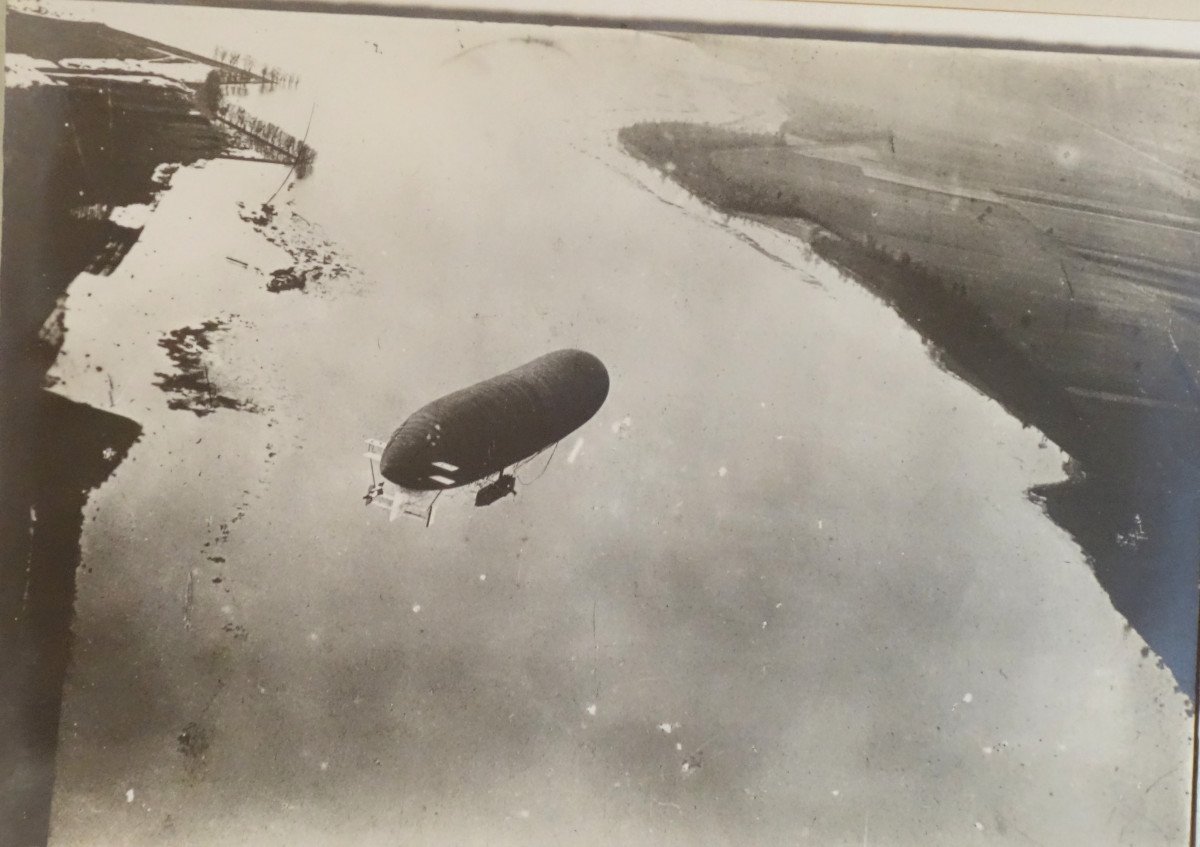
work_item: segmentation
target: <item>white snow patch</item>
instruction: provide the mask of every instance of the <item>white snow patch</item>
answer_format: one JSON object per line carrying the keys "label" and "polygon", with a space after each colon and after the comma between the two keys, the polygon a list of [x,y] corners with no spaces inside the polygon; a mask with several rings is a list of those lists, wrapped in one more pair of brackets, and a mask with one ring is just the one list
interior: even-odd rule
{"label": "white snow patch", "polygon": [[577,458],[584,444],[584,437],[579,437],[573,446],[567,458],[567,464],[573,464]]}
{"label": "white snow patch", "polygon": [[106,205],[97,203],[85,206],[78,206],[71,209],[69,213],[73,218],[81,220],[102,220],[107,219],[109,213],[109,209]]}
{"label": "white snow patch", "polygon": [[973,701],[973,697],[972,693],[968,692],[962,697],[962,702],[969,704]]}
{"label": "white snow patch", "polygon": [[144,227],[153,208],[146,204],[132,204],[126,206],[114,207],[109,214],[109,220],[117,225],[131,229],[140,229]]}
{"label": "white snow patch", "polygon": [[44,71],[55,68],[54,62],[34,58],[24,54],[12,53],[4,56],[5,87],[9,89],[26,88],[43,85],[50,86],[64,84],[47,75]]}
{"label": "white snow patch", "polygon": [[88,72],[80,75],[89,80],[101,80],[120,83],[128,83],[166,89],[174,90],[191,96],[192,90],[185,84],[157,73]]}
{"label": "white snow patch", "polygon": [[158,185],[165,186],[169,183],[171,177],[180,166],[178,163],[160,163],[153,172],[151,177],[151,181]]}
{"label": "white snow patch", "polygon": [[592,716],[595,716],[597,713],[597,704],[590,704],[586,709],[587,713]]}
{"label": "white snow patch", "polygon": [[718,476],[723,478],[728,474],[728,470],[725,466],[721,466],[718,470]]}
{"label": "white snow patch", "polygon": [[671,722],[664,722],[657,727],[665,733],[670,734],[673,728]]}
{"label": "white snow patch", "polygon": [[130,788],[125,793],[125,798],[127,803],[132,803],[135,797],[135,793],[134,789]]}
{"label": "white snow patch", "polygon": [[75,70],[92,71],[110,71],[125,73],[161,76],[184,84],[201,84],[215,68],[201,63],[172,61],[123,59],[81,58],[65,58],[59,63],[61,67]]}
{"label": "white snow patch", "polygon": [[416,604],[412,606],[412,612],[414,613],[418,613],[422,610],[420,609],[422,608],[420,604]]}

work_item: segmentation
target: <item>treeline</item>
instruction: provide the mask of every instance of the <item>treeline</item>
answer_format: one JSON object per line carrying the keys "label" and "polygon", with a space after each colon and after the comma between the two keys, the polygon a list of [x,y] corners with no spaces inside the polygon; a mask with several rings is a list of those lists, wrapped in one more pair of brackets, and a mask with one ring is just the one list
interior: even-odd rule
{"label": "treeline", "polygon": [[213,57],[218,61],[244,70],[248,73],[254,74],[260,77],[269,85],[281,85],[287,87],[296,87],[301,80],[297,74],[287,72],[277,67],[261,63],[250,55],[226,48],[218,46],[214,48]]}
{"label": "treeline", "polygon": [[221,104],[219,112],[221,118],[247,135],[258,150],[268,155],[284,155],[295,167],[298,177],[303,178],[310,172],[317,152],[303,141],[294,137],[278,126],[255,116],[236,104]]}

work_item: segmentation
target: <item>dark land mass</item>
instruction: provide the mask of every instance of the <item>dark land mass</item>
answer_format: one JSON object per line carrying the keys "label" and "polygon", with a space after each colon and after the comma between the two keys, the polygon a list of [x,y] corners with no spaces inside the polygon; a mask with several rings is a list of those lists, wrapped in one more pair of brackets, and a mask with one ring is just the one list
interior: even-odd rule
{"label": "dark land mass", "polygon": [[[240,108],[223,102],[222,90],[245,91],[251,84],[270,89],[279,84],[278,80],[216,59],[176,48],[151,39],[114,29],[100,23],[71,20],[10,11],[7,16],[6,51],[56,63],[67,59],[138,60],[152,63],[135,69],[109,68],[100,71],[64,66],[54,68],[51,74],[56,79],[78,89],[89,88],[107,93],[125,76],[125,89],[143,88],[149,68],[159,69],[166,80],[174,63],[197,63],[211,68],[209,80],[191,94],[196,109],[201,112],[207,133],[217,129],[225,148],[253,151],[265,161],[294,165],[304,175],[311,171],[316,152],[278,127],[247,114]],[[124,105],[110,96],[112,108],[120,110]]]}
{"label": "dark land mass", "polygon": [[624,148],[723,213],[750,219],[805,238],[818,253],[881,298],[925,338],[935,361],[995,399],[1022,422],[1038,428],[1070,455],[1069,480],[1030,492],[1084,549],[1114,606],[1170,668],[1181,690],[1195,701],[1198,568],[1200,564],[1200,368],[1200,263],[1200,203],[1149,187],[1143,163],[1089,148],[1090,167],[1067,173],[1008,138],[1004,149],[957,126],[946,131],[881,128],[857,116],[812,110],[824,120],[791,120],[775,134],[750,134],[691,124],[640,124],[621,130]]}
{"label": "dark land mass", "polygon": [[[146,84],[143,75],[63,73],[58,83],[5,90],[3,251],[0,255],[0,430],[4,445],[0,509],[0,706],[0,844],[34,845],[47,842],[62,687],[70,654],[71,628],[84,508],[90,491],[104,483],[141,433],[137,422],[70,401],[49,391],[47,373],[70,326],[61,306],[69,283],[82,271],[104,274],[116,267],[141,233],[108,219],[114,207],[152,202],[171,168],[222,154],[230,140],[204,113],[203,92],[177,84]],[[41,59],[80,58],[147,59],[165,55],[159,44],[101,26],[8,12],[7,50]],[[209,60],[172,50],[170,56],[214,64]]]}
{"label": "dark land mass", "polygon": [[167,163],[187,164],[217,155],[224,149],[224,137],[196,112],[191,98],[176,89],[114,79],[98,80],[79,75],[69,85],[41,86],[5,90],[5,194],[14,200],[3,220],[4,348],[6,365],[19,358],[23,366],[44,373],[58,351],[38,333],[73,279],[84,270],[102,273],[113,269],[140,234],[108,219],[113,207],[150,202],[163,185],[156,177],[156,170]]}
{"label": "dark land mass", "polygon": [[5,448],[0,466],[4,487],[0,519],[0,647],[0,676],[4,681],[0,702],[0,760],[3,764],[3,782],[0,786],[0,844],[41,845],[47,842],[63,684],[71,655],[71,624],[85,508],[90,492],[104,483],[142,433],[137,422],[39,390],[15,398],[6,384],[2,420]]}
{"label": "dark land mass", "polygon": [[[49,372],[70,326],[63,305],[68,286],[82,271],[108,275],[136,243],[142,230],[110,219],[114,208],[154,202],[176,168],[228,154],[232,148],[257,149],[268,143],[289,145],[292,154],[275,160],[309,169],[316,153],[276,127],[242,113],[243,127],[222,119],[221,86],[270,82],[256,73],[97,24],[9,11],[7,15],[6,51],[56,63],[65,59],[153,60],[161,75],[142,68],[91,70],[55,65],[46,69],[41,83],[5,89],[3,250],[0,261],[0,430],[5,445],[0,503],[0,680],[0,717],[4,728],[0,750],[0,844],[38,845],[47,841],[62,690],[68,661],[84,508],[90,491],[105,483],[142,431],[137,422],[54,395]],[[224,327],[217,321],[171,333],[162,342],[177,371],[159,376],[170,406],[203,415],[220,408],[259,411],[251,402],[232,398],[211,382],[204,359],[209,333]],[[197,62],[213,68],[203,85],[185,85],[169,77],[173,62]]]}
{"label": "dark land mass", "polygon": [[65,59],[182,60],[208,65],[219,71],[223,83],[239,83],[264,82],[264,77],[246,70],[140,36],[114,29],[98,22],[80,21],[9,11],[6,18],[6,51],[54,61]]}

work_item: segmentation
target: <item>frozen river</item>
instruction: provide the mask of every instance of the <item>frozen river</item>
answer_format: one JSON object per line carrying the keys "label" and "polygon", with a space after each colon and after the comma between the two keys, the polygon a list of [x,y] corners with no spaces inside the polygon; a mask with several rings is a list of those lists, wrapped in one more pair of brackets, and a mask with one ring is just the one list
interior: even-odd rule
{"label": "frozen river", "polygon": [[[1079,548],[1025,493],[1060,476],[1064,454],[932,361],[922,339],[884,305],[784,235],[718,216],[620,151],[616,130],[635,121],[683,119],[772,132],[783,119],[773,82],[665,35],[106,5],[64,8],[184,48],[231,47],[301,75],[300,87],[237,98],[249,111],[302,135],[311,110],[316,172],[276,200],[320,228],[359,272],[313,293],[268,294],[262,277],[225,257],[272,269],[288,262],[235,214],[266,199],[284,178],[281,167],[225,161],[177,172],[134,250],[111,277],[82,277],[70,289],[60,391],[140,421],[146,433],[90,505],[62,727],[52,833],[54,844],[964,844],[996,837],[1016,843],[1177,843],[1186,836],[1191,731],[1185,700],[1098,587]],[[428,400],[564,346],[590,350],[606,363],[613,385],[605,406],[551,460],[525,469],[519,496],[476,510],[469,491],[442,497],[431,529],[362,506],[368,475],[362,438],[383,437]],[[212,335],[212,378],[261,412],[169,410],[154,375],[172,367],[158,339],[216,317],[229,327]]]}

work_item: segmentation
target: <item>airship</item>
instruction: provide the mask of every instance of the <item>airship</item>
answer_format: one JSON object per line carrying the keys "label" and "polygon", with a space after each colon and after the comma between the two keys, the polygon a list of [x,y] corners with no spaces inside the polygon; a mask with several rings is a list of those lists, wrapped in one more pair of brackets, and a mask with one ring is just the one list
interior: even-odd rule
{"label": "airship", "polygon": [[[398,512],[419,515],[424,501],[429,498],[426,522],[431,520],[433,501],[440,492],[488,480],[476,495],[476,505],[487,505],[515,490],[515,475],[508,470],[546,450],[590,420],[606,401],[610,385],[608,371],[598,357],[575,348],[548,353],[516,368],[436,399],[411,414],[385,443],[368,439],[368,456],[372,465],[372,483],[364,501],[391,509],[393,520]],[[382,482],[374,476],[376,461]],[[385,482],[394,486],[389,494]]]}

